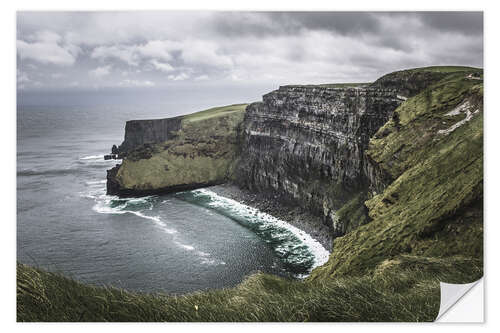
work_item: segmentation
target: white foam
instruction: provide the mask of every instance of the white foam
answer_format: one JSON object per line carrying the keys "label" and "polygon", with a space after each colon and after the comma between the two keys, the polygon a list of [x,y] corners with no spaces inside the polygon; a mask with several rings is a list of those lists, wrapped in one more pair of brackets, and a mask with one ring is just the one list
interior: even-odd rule
{"label": "white foam", "polygon": [[102,155],[91,155],[78,158],[81,160],[87,160],[100,159],[104,160],[104,154]]}
{"label": "white foam", "polygon": [[[143,214],[141,211],[135,211],[126,209],[127,203],[147,203],[151,196],[136,198],[121,199],[117,196],[107,195],[105,187],[85,193],[82,193],[82,196],[87,198],[92,199],[96,202],[92,209],[98,213],[107,214],[133,214],[139,217],[153,221],[158,226],[167,233],[172,234],[178,233],[175,229],[168,228],[167,224],[161,220],[159,216],[151,216]],[[122,204],[111,207],[111,202],[114,200],[123,200]],[[105,179],[104,181],[90,182],[86,183],[90,185],[106,183]],[[153,205],[150,204],[149,210],[151,210]]]}
{"label": "white foam", "polygon": [[[225,262],[210,258],[210,254],[202,251],[195,251],[195,247],[184,243],[176,239],[178,235],[176,230],[168,227],[166,223],[158,216],[152,216],[144,214],[142,211],[135,211],[126,209],[127,204],[132,203],[136,204],[139,203],[147,203],[151,196],[136,198],[120,198],[117,196],[106,195],[105,187],[82,194],[83,196],[94,200],[97,203],[93,206],[93,210],[99,213],[106,214],[133,214],[141,218],[147,219],[154,222],[160,229],[169,234],[174,235],[173,242],[178,246],[188,251],[192,251],[201,258],[201,264],[212,265],[225,265]],[[114,200],[123,200],[122,204],[111,207],[111,202]],[[105,180],[104,181],[88,182],[86,184],[101,184],[106,182]],[[153,204],[150,204],[149,210],[153,209]]]}
{"label": "white foam", "polygon": [[181,242],[176,242],[179,246],[189,251],[191,251],[195,249],[193,246],[180,243]]}
{"label": "white foam", "polygon": [[[243,204],[231,199],[221,196],[214,192],[206,189],[200,189],[192,191],[194,194],[198,193],[209,196],[212,201],[208,204],[213,207],[220,207],[228,210],[236,215],[243,217],[251,221],[257,217],[262,223],[259,228],[264,229],[271,226],[275,226],[285,229],[293,234],[301,243],[293,245],[295,247],[305,245],[314,258],[314,263],[311,269],[322,265],[327,262],[330,254],[317,240],[302,230],[286,222],[266,213],[262,212],[255,208]],[[279,246],[275,249],[280,252],[290,250],[283,246]],[[278,227],[277,236],[285,236],[284,232],[280,233]],[[300,276],[305,278],[306,275]]]}
{"label": "white foam", "polygon": [[108,181],[106,180],[102,180],[98,181],[90,181],[86,182],[86,185],[92,186],[93,185],[99,185],[104,184]]}

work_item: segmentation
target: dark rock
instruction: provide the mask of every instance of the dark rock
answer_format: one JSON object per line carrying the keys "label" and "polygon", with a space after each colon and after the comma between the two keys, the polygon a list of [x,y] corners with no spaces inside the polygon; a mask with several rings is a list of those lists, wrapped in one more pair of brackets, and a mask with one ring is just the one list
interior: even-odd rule
{"label": "dark rock", "polygon": [[117,155],[115,154],[106,154],[108,155],[104,155],[104,160],[106,160],[117,159]]}
{"label": "dark rock", "polygon": [[118,149],[120,154],[125,154],[145,144],[149,144],[160,143],[175,138],[177,135],[176,131],[180,131],[182,116],[178,117],[161,119],[139,120],[131,120],[126,122],[125,131],[125,139]]}
{"label": "dark rock", "polygon": [[117,146],[115,145],[113,145],[111,151],[111,153],[117,155],[119,154],[119,150]]}
{"label": "dark rock", "polygon": [[111,195],[119,195],[121,191],[120,190],[120,186],[116,179],[116,176],[118,171],[120,167],[120,164],[116,164],[116,166],[111,169],[107,170],[107,171],[106,194]]}
{"label": "dark rock", "polygon": [[[364,152],[368,146],[369,139],[392,116],[393,112],[401,102],[395,90],[368,88],[334,88],[299,86],[286,86],[263,96],[263,102],[254,103],[248,106],[241,132],[241,155],[238,167],[237,183],[244,188],[263,193],[270,192],[278,201],[293,202],[316,215],[323,216],[325,224],[335,225],[335,211],[345,203],[359,190],[368,188],[370,180],[364,172],[366,162]],[[341,235],[347,230],[344,225],[335,226],[334,234]]]}

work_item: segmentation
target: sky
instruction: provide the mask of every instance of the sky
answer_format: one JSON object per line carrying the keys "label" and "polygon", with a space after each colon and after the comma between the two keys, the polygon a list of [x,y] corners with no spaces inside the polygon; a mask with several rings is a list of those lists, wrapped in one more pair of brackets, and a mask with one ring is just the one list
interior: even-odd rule
{"label": "sky", "polygon": [[82,93],[92,94],[143,92],[179,91],[189,95],[188,91],[204,91],[208,94],[221,94],[236,91],[236,98],[246,97],[251,98],[286,84],[306,84],[352,82],[370,82],[387,73],[401,69],[433,65],[454,65],[483,66],[483,16],[480,12],[265,12],[132,11],[128,12],[17,12],[17,83],[18,95],[40,98],[56,94],[72,96]]}

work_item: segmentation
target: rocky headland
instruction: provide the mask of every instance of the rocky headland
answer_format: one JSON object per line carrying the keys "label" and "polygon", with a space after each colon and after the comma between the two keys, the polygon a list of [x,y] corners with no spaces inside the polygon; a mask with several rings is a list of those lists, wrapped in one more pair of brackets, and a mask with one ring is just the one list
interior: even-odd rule
{"label": "rocky headland", "polygon": [[215,108],[189,115],[172,118],[148,120],[133,120],[127,122],[125,130],[125,139],[115,153],[124,160],[107,172],[107,193],[123,196],[137,196],[161,193],[167,193],[209,186],[227,182],[232,175],[237,157],[238,143],[237,128],[242,121],[246,104],[241,104]]}

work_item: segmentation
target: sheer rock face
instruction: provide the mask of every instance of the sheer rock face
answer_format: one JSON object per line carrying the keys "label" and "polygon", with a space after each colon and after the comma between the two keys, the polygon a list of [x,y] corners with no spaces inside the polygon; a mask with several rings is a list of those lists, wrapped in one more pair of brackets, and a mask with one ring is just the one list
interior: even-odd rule
{"label": "sheer rock face", "polygon": [[125,133],[125,137],[123,143],[119,146],[119,151],[121,154],[125,154],[130,151],[145,144],[154,144],[164,142],[173,138],[176,136],[176,132],[181,129],[182,116],[179,117],[161,119],[141,120],[131,120],[126,122]]}
{"label": "sheer rock face", "polygon": [[391,117],[393,112],[401,102],[394,90],[366,88],[331,88],[300,86],[285,86],[263,96],[263,101],[251,104],[247,108],[241,133],[241,152],[236,181],[240,186],[256,191],[270,192],[284,199],[294,202],[316,214],[324,217],[324,222],[332,227],[334,234],[338,236],[345,233],[346,226],[338,225],[334,210],[339,208],[361,190],[369,188],[370,180],[364,173],[367,162],[364,152],[372,135]]}

